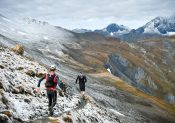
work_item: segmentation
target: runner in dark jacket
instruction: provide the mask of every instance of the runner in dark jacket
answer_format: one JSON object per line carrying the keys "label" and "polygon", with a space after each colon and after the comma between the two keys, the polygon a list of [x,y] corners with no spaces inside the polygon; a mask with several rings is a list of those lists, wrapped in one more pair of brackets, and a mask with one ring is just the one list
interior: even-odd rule
{"label": "runner in dark jacket", "polygon": [[82,96],[84,96],[85,90],[85,84],[87,81],[87,79],[85,75],[81,72],[80,73],[77,77],[76,81],[76,85],[79,80],[79,86],[81,93]]}
{"label": "runner in dark jacket", "polygon": [[39,89],[41,82],[45,79],[46,79],[46,83],[45,84],[47,92],[47,98],[48,96],[49,105],[48,103],[50,115],[53,115],[53,108],[56,104],[57,100],[57,93],[56,88],[59,88],[60,89],[58,85],[59,85],[59,79],[55,72],[56,68],[55,64],[54,66],[53,64],[50,68],[50,73],[46,74],[39,80],[38,85],[38,90],[36,91],[39,91]]}

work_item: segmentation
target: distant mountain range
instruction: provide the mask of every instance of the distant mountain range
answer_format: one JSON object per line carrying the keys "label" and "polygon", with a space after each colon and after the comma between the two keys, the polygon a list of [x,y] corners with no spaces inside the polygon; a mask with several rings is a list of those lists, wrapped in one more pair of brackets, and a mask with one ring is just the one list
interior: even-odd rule
{"label": "distant mountain range", "polygon": [[141,40],[139,39],[144,39],[152,37],[158,37],[167,35],[171,35],[175,34],[175,16],[172,16],[168,17],[157,17],[144,25],[136,29],[130,29],[130,28],[123,25],[120,25],[113,23],[109,25],[105,28],[92,31],[93,30],[82,29],[78,29],[72,31],[76,32],[81,33],[91,32],[95,32],[103,35],[109,37],[114,37],[119,38],[126,41],[132,41],[130,42]]}
{"label": "distant mountain range", "polygon": [[106,27],[102,29],[97,29],[93,31],[92,30],[84,29],[75,29],[71,31],[78,33],[95,32],[101,34],[105,36],[111,36],[115,37],[120,36],[120,35],[129,33],[131,29],[130,29],[127,27],[123,25],[120,25],[113,23],[111,24]]}

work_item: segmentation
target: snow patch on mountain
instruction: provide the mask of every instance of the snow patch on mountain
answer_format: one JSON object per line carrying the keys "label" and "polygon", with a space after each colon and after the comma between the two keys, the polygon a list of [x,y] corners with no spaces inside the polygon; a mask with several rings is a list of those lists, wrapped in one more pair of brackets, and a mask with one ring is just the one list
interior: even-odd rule
{"label": "snow patch on mountain", "polygon": [[146,27],[145,25],[144,32],[145,33],[152,33],[155,34],[153,33],[161,34],[158,29],[154,27],[154,23],[149,23],[149,25],[148,23]]}
{"label": "snow patch on mountain", "polygon": [[167,35],[170,36],[175,35],[175,32],[168,32]]}
{"label": "snow patch on mountain", "polygon": [[157,17],[149,22],[145,25],[143,26],[144,30],[144,33],[151,33],[164,34],[168,34],[170,32],[175,32],[175,16],[171,16],[169,17]]}
{"label": "snow patch on mountain", "polygon": [[81,33],[92,32],[92,30],[84,29],[73,29],[72,31],[76,33]]}

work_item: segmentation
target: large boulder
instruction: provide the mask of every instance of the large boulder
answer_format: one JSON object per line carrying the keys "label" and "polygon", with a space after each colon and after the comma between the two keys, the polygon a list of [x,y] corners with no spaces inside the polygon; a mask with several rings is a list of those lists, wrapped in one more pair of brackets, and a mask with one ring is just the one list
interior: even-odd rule
{"label": "large boulder", "polygon": [[68,123],[73,123],[72,116],[70,115],[64,115],[63,117],[63,121],[67,122]]}
{"label": "large boulder", "polygon": [[15,52],[15,53],[19,55],[23,55],[24,53],[24,46],[23,46],[19,44],[16,44],[18,45],[14,45],[16,46],[10,49]]}
{"label": "large boulder", "polygon": [[32,77],[35,77],[36,74],[35,73],[33,70],[29,70],[25,73],[28,75]]}

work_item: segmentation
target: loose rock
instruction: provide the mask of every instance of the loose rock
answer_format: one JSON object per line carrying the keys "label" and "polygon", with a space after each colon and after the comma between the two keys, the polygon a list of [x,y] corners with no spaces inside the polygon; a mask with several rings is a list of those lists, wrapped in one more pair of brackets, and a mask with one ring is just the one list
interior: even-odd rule
{"label": "loose rock", "polygon": [[0,114],[0,122],[3,123],[3,122],[8,120],[8,116],[4,114]]}
{"label": "loose rock", "polygon": [[24,53],[24,47],[23,46],[18,44],[19,45],[17,45],[10,50],[14,51],[16,54],[20,55],[23,55]]}
{"label": "loose rock", "polygon": [[3,111],[0,113],[4,114],[9,117],[12,117],[12,112],[8,110],[4,110],[6,111]]}

